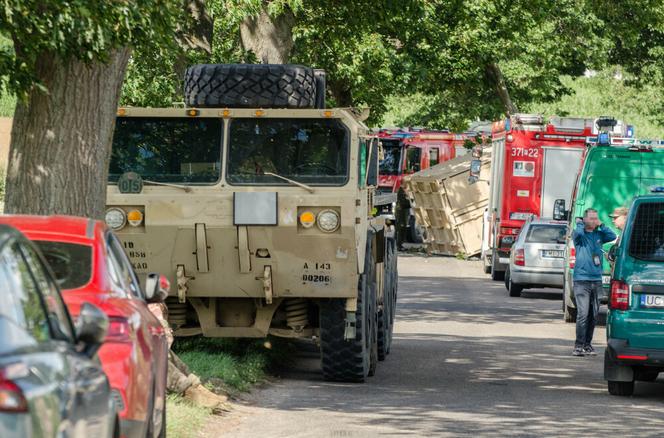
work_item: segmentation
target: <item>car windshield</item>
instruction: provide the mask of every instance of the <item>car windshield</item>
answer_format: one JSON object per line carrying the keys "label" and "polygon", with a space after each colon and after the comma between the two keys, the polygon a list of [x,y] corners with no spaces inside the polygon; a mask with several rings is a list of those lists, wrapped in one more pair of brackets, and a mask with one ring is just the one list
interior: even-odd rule
{"label": "car windshield", "polygon": [[631,237],[629,243],[629,254],[633,257],[641,260],[659,262],[664,262],[664,203],[644,203],[639,205],[632,226]]}
{"label": "car windshield", "polygon": [[548,225],[532,224],[529,228],[526,238],[526,242],[531,243],[554,243],[552,244],[560,243],[565,239],[566,231],[566,225]]}
{"label": "car windshield", "polygon": [[220,180],[222,133],[223,124],[221,119],[213,118],[118,117],[113,138],[112,154],[109,171],[109,182],[116,182],[124,172],[137,172],[143,179],[158,182],[212,184]]}
{"label": "car windshield", "polygon": [[63,242],[51,241],[35,241],[51,268],[58,284],[62,290],[76,289],[84,286],[91,280],[92,268],[92,247],[88,245],[75,244]]}
{"label": "car windshield", "polygon": [[231,119],[229,131],[227,178],[229,183],[239,185],[288,185],[288,181],[265,174],[272,173],[303,183],[313,185],[344,185],[348,178],[350,134],[339,119]]}
{"label": "car windshield", "polygon": [[380,174],[387,175],[398,175],[400,170],[401,154],[401,150],[400,141],[396,140],[381,140],[383,147],[384,158],[381,161],[379,167]]}

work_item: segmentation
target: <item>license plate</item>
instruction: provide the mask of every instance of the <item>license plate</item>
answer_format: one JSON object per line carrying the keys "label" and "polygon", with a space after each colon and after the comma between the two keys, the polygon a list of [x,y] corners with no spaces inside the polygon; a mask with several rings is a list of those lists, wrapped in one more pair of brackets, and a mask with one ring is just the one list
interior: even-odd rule
{"label": "license plate", "polygon": [[657,295],[646,294],[642,295],[640,300],[642,307],[657,308],[664,308],[664,295]]}
{"label": "license plate", "polygon": [[561,250],[542,250],[542,257],[549,258],[563,258],[563,251]]}

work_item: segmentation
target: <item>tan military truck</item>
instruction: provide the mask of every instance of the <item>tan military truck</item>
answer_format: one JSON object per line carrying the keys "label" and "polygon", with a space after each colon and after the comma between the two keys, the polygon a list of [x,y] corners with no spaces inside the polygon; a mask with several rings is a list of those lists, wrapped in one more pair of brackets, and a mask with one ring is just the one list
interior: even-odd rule
{"label": "tan military truck", "polygon": [[178,336],[239,337],[265,337],[314,338],[320,343],[323,375],[329,380],[360,382],[375,372],[377,362],[389,354],[397,292],[397,256],[393,230],[382,217],[375,217],[372,202],[378,174],[378,144],[354,110],[324,108],[324,75],[309,68],[295,65],[199,65],[188,68],[185,82],[186,108],[119,108],[114,136],[107,197],[106,223],[118,233],[138,275],[156,271],[167,273],[173,286],[168,300],[169,320]]}

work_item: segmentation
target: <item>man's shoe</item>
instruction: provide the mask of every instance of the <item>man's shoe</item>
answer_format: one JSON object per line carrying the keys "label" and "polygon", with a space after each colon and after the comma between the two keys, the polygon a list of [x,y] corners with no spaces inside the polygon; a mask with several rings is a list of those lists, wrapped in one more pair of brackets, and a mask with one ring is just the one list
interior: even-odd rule
{"label": "man's shoe", "polygon": [[597,354],[595,350],[592,346],[593,345],[588,345],[584,347],[583,350],[586,356],[587,355],[592,356],[596,356]]}
{"label": "man's shoe", "polygon": [[572,353],[572,356],[581,357],[586,355],[584,348],[580,347],[575,347]]}

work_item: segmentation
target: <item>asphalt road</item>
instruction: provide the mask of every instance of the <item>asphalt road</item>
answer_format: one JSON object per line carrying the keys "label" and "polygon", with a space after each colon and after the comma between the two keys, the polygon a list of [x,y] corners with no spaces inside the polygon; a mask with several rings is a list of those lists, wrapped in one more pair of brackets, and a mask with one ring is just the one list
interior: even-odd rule
{"label": "asphalt road", "polygon": [[602,375],[605,329],[599,326],[595,335],[598,357],[575,358],[570,355],[573,343],[574,325],[562,322],[559,291],[526,292],[522,298],[509,298],[502,283],[491,282],[482,272],[478,263],[450,259],[404,256],[399,259],[400,276],[397,321],[392,352],[386,361],[379,364],[377,375],[362,385],[323,382],[320,374],[318,357],[314,349],[301,346],[292,366],[282,372],[280,379],[253,394],[252,398],[223,420],[224,426],[212,425],[214,436],[240,437],[303,437],[450,436],[468,435],[485,436],[664,436],[664,375],[656,383],[637,383],[634,397],[622,398],[609,396]]}

